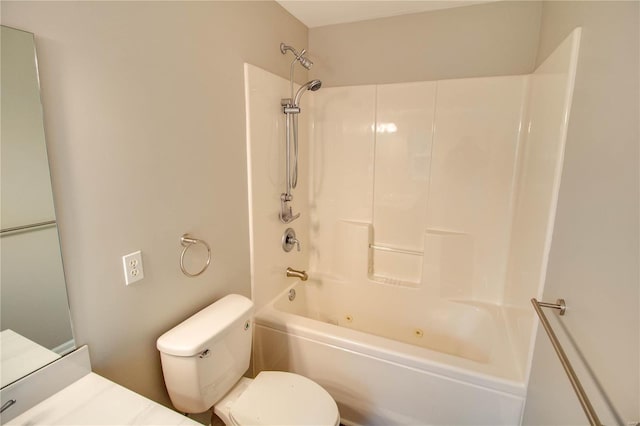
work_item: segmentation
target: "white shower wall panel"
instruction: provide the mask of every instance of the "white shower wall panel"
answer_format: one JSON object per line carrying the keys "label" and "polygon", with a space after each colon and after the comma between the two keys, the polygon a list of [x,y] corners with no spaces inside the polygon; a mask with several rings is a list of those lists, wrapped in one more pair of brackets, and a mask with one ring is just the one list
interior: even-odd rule
{"label": "white shower wall panel", "polygon": [[[516,354],[520,358],[525,359],[532,356],[533,343],[531,339],[535,334],[534,322],[529,301],[533,297],[542,298],[555,217],[556,207],[562,172],[568,121],[570,114],[581,34],[581,29],[577,27],[532,74],[527,119],[522,127],[528,132],[522,151],[522,156],[511,236],[504,302],[507,307],[505,314],[512,319],[508,322],[519,326],[511,333],[521,341],[515,346],[524,352]],[[532,365],[528,359],[525,365]]]}
{"label": "white shower wall panel", "polygon": [[[277,220],[280,193],[284,190],[284,118],[277,100],[288,95],[288,81],[247,65],[248,128],[254,296],[260,305],[282,290],[282,271],[290,266],[340,278],[347,265],[356,265],[352,254],[342,249],[352,245],[340,223],[355,222],[370,226],[369,240],[352,249],[370,259],[365,264],[369,277],[384,282],[424,288],[426,295],[527,307],[525,298],[536,294],[541,284],[545,234],[554,207],[548,194],[557,179],[562,151],[547,145],[562,130],[565,87],[543,67],[532,76],[513,76],[381,85],[324,88],[306,97],[301,116],[301,152],[300,183],[294,192],[293,209],[303,214],[293,225],[302,241],[302,252],[283,253],[279,242],[286,226]],[[398,253],[369,248],[367,244],[401,249]],[[529,114],[531,118],[530,140],[524,145],[522,134],[529,130]],[[531,106],[531,114],[524,110],[528,102]]]}
{"label": "white shower wall panel", "polygon": [[[424,242],[423,232],[427,227],[427,202],[428,198],[437,82],[419,82],[415,83],[381,85],[377,87],[375,149],[375,171],[373,213],[374,243],[378,246],[389,247],[422,252]],[[422,273],[422,256],[378,250],[373,250],[374,275],[418,283]]]}
{"label": "white shower wall panel", "polygon": [[[395,252],[372,248],[369,270],[374,279],[395,284],[429,287],[437,295],[498,303],[502,302],[514,192],[514,178],[519,151],[521,122],[527,90],[528,76],[498,77],[321,89],[314,97],[311,162],[313,166],[311,204],[313,213],[311,237],[314,244],[311,263],[312,270],[333,275],[337,269],[331,255],[335,248],[344,244],[343,236],[335,232],[339,219],[373,224],[372,240],[373,246],[400,250]],[[425,250],[436,255],[426,259],[422,254]]]}
{"label": "white shower wall panel", "polygon": [[541,297],[550,247],[563,162],[567,128],[572,96],[581,30],[577,28],[535,71],[531,76],[531,93],[529,97],[529,107],[528,120],[523,127],[528,130],[519,180],[518,196],[514,218],[507,286],[505,300],[506,304],[529,308],[529,299],[534,296]]}
{"label": "white shower wall panel", "polygon": [[[426,285],[445,285],[441,290],[447,296],[496,303],[502,302],[514,189],[514,177],[516,169],[523,106],[526,100],[528,76],[510,76],[504,77],[463,79],[439,81],[436,106],[434,143],[427,217],[426,238],[445,242],[448,234],[456,240],[465,235],[466,256],[456,259],[458,268],[471,278],[472,283],[462,283],[464,288],[446,288],[452,283],[434,283],[426,276]],[[457,256],[455,252],[448,251],[449,255]]]}
{"label": "white shower wall panel", "polygon": [[375,116],[375,86],[357,86],[353,87],[322,89],[313,94],[313,126],[310,142],[311,169],[310,208],[311,220],[310,239],[311,247],[310,260],[312,270],[332,274],[334,269],[332,256],[334,244],[339,241],[336,235],[336,224],[339,219],[354,221],[372,222],[374,152],[373,140]]}

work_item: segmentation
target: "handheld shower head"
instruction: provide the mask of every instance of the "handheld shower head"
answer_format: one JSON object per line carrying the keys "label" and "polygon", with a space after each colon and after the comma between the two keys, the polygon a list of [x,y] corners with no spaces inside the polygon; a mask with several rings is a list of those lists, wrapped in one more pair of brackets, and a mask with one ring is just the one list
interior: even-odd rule
{"label": "handheld shower head", "polygon": [[291,51],[302,66],[308,70],[313,66],[313,62],[305,56],[306,50],[304,49],[299,53],[292,47],[285,44],[286,43],[280,43],[280,50],[282,54],[286,54],[287,51]]}
{"label": "handheld shower head", "polygon": [[319,80],[316,79],[309,81],[300,87],[296,93],[293,104],[297,106],[302,95],[306,90],[316,91],[320,89],[322,84],[323,83]]}
{"label": "handheld shower head", "polygon": [[322,85],[322,82],[319,80],[315,79],[311,81],[306,84],[309,84],[309,90],[314,91],[316,91],[320,89]]}

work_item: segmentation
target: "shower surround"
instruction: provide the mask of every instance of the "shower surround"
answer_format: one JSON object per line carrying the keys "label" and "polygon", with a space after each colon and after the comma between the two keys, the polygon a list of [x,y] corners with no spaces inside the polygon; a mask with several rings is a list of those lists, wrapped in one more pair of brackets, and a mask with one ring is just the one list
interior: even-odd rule
{"label": "shower surround", "polygon": [[[310,96],[301,121],[301,166],[296,208],[303,216],[292,224],[302,244],[302,252],[284,253],[278,245],[286,226],[278,222],[279,194],[284,186],[283,118],[277,103],[287,91],[288,81],[247,64],[246,78],[253,296],[257,306],[254,369],[286,369],[309,376],[326,387],[337,401],[346,424],[378,424],[396,423],[519,424],[526,391],[536,325],[528,300],[542,295],[561,170],[580,34],[579,28],[531,75],[463,79],[394,84],[324,88]],[[310,280],[296,286],[301,299],[289,303],[284,295],[294,282],[283,277],[286,266],[309,270]],[[458,395],[467,395],[468,409],[460,411]]]}

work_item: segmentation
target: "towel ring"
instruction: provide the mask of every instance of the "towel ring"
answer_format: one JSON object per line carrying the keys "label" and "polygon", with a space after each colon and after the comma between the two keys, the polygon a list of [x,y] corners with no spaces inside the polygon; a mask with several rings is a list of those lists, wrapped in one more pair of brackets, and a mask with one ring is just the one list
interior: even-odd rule
{"label": "towel ring", "polygon": [[[208,267],[211,261],[211,250],[209,245],[203,240],[193,238],[188,234],[183,234],[180,240],[181,244],[184,248],[181,254],[180,259],[180,266],[181,270],[186,276],[191,277],[195,277],[201,275]],[[208,255],[206,263],[202,269],[198,272],[193,274],[187,271],[184,265],[184,258],[185,254],[190,247],[199,243],[203,244],[207,248]]]}

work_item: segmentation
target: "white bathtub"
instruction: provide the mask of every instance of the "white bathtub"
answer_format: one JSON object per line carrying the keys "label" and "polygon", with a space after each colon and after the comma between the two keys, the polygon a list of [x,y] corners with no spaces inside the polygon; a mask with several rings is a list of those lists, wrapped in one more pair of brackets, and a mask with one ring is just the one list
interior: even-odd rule
{"label": "white bathtub", "polygon": [[437,299],[415,306],[421,298],[415,297],[419,290],[379,284],[361,286],[325,279],[293,284],[296,296],[292,302],[288,298],[289,288],[255,315],[254,370],[289,370],[310,377],[326,388],[338,403],[343,423],[367,425],[417,425],[436,424],[459,425],[514,425],[520,423],[525,393],[524,381],[507,332],[508,327],[500,309],[494,306]]}

